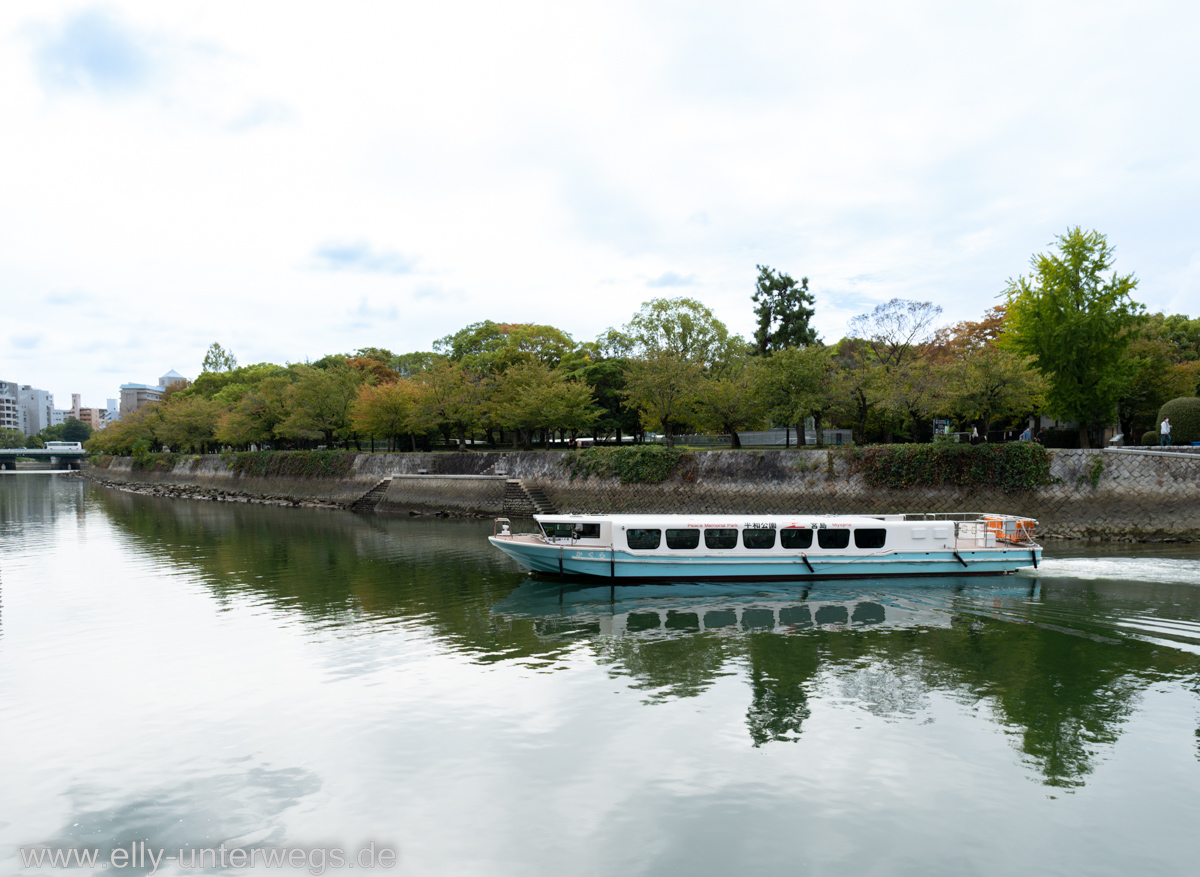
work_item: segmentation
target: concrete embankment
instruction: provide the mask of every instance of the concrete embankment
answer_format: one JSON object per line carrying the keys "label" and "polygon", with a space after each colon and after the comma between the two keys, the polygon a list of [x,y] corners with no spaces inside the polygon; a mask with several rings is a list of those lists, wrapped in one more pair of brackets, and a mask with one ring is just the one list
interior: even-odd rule
{"label": "concrete embankment", "polygon": [[1027,515],[1039,519],[1041,534],[1050,537],[1154,541],[1200,541],[1200,455],[1145,452],[1064,450],[1051,452],[1051,485],[1012,494],[1000,490],[953,488],[893,490],[869,487],[860,475],[850,473],[845,457],[822,450],[701,452],[687,455],[670,478],[660,484],[622,484],[615,478],[573,476],[562,454],[537,452],[477,452],[457,454],[354,454],[345,474],[337,476],[256,476],[234,472],[220,456],[184,457],[162,472],[134,469],[131,458],[113,458],[106,468],[90,467],[87,476],[102,483],[157,493],[242,501],[350,507],[367,497],[359,509],[387,513],[501,514],[528,511],[528,505],[514,499],[513,480],[520,480],[522,488],[542,493],[560,511],[585,512],[809,513],[992,512]]}

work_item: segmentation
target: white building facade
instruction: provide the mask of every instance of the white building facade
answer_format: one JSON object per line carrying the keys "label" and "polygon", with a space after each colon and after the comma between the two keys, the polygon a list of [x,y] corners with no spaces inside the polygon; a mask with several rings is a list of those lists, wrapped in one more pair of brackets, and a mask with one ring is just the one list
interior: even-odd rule
{"label": "white building facade", "polygon": [[29,385],[24,385],[19,388],[18,401],[25,412],[25,431],[27,435],[34,435],[54,424],[54,401],[53,394],[47,391],[34,388]]}

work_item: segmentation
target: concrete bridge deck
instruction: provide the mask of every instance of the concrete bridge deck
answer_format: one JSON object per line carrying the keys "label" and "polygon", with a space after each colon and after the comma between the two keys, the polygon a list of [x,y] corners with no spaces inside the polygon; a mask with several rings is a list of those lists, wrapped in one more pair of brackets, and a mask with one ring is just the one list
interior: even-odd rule
{"label": "concrete bridge deck", "polygon": [[17,470],[17,457],[48,461],[52,469],[82,469],[82,463],[89,454],[81,448],[10,448],[0,450],[0,470]]}

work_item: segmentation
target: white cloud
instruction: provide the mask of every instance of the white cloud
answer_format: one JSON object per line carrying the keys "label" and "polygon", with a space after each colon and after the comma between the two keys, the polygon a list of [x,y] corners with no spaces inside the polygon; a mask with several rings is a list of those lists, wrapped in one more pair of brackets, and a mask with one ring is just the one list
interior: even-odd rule
{"label": "white cloud", "polygon": [[[1150,309],[1196,311],[1197,251],[1191,221],[1200,192],[1194,113],[1200,74],[1192,45],[1200,10],[1174,4],[1016,4],[948,7],[943,3],[787,4],[354,4],[323,8],[264,2],[248,7],[130,1],[100,6],[74,2],[0,7],[0,100],[8,174],[0,176],[0,285],[8,311],[0,338],[0,375],[100,404],[123,380],[147,381],[171,368],[194,376],[209,343],[219,338],[242,362],[300,360],[369,345],[415,351],[477,319],[552,323],[582,340],[621,323],[662,289],[686,285],[737,332],[749,335],[758,263],[810,278],[821,335],[836,340],[851,317],[895,296],[936,301],[948,322],[981,315],[1004,285],[1072,224],[1105,231]],[[30,300],[56,308],[9,307]]]}

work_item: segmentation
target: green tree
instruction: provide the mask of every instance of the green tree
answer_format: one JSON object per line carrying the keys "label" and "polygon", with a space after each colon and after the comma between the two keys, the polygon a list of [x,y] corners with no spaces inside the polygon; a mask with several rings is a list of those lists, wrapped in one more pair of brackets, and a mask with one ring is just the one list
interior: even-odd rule
{"label": "green tree", "polygon": [[586,382],[591,389],[593,400],[600,405],[599,415],[593,423],[593,436],[614,436],[619,443],[623,434],[635,434],[639,428],[638,412],[627,405],[624,391],[630,362],[623,357],[603,358],[599,353],[598,344],[590,343],[584,347],[591,348],[583,353],[576,351],[560,367],[571,379]]}
{"label": "green tree", "polygon": [[22,431],[15,429],[0,429],[0,448],[9,449],[23,448],[28,447],[27,438]]}
{"label": "green tree", "polygon": [[808,290],[808,278],[804,276],[798,284],[790,275],[777,272],[766,266],[758,265],[759,274],[752,298],[756,305],[754,311],[758,322],[754,336],[757,354],[767,356],[776,351],[788,348],[809,346],[817,341],[816,330],[809,325],[815,311],[812,307],[814,299]]}
{"label": "green tree", "polygon": [[1158,427],[1155,417],[1159,408],[1164,402],[1180,393],[1173,393],[1173,382],[1168,379],[1172,366],[1172,344],[1161,338],[1148,338],[1142,335],[1130,342],[1126,350],[1126,367],[1129,378],[1116,404],[1117,417],[1123,434],[1131,439],[1137,433]]}
{"label": "green tree", "polygon": [[948,368],[943,364],[926,357],[911,358],[891,371],[882,374],[880,408],[889,415],[892,422],[908,432],[913,441],[929,441],[933,436],[932,419],[935,413],[945,410],[946,394],[952,383]]}
{"label": "green tree", "polygon": [[630,405],[640,412],[643,424],[656,426],[661,430],[667,447],[673,447],[675,427],[692,421],[695,402],[700,391],[703,374],[699,363],[672,352],[659,352],[651,357],[631,363],[625,393]]}
{"label": "green tree", "polygon": [[442,361],[420,375],[420,380],[424,388],[421,403],[415,416],[417,425],[422,429],[444,427],[458,437],[459,450],[467,450],[466,439],[481,423],[485,417],[483,379],[479,373],[452,361]]}
{"label": "green tree", "polygon": [[403,377],[413,377],[427,371],[439,363],[446,361],[446,357],[440,353],[418,351],[397,355],[389,365]]}
{"label": "green tree", "polygon": [[215,437],[220,444],[238,447],[245,447],[252,444],[262,446],[271,442],[277,436],[277,427],[288,417],[286,391],[292,382],[293,374],[283,369],[283,374],[273,375],[262,380],[251,387],[219,416]]}
{"label": "green tree", "polygon": [[217,342],[210,345],[202,363],[202,372],[228,372],[237,368],[237,360],[231,351],[227,351]]}
{"label": "green tree", "polygon": [[343,364],[321,369],[306,365],[293,366],[298,379],[285,391],[289,415],[275,428],[278,436],[295,440],[323,440],[326,445],[333,445],[335,439],[348,439],[353,431],[350,419],[350,411],[360,388],[368,380],[364,373]]}
{"label": "green tree", "polygon": [[1058,252],[1033,256],[1031,276],[1010,281],[1006,290],[1008,309],[1007,329],[1001,341],[1017,352],[1033,357],[1035,368],[1048,378],[1047,408],[1058,416],[1079,422],[1081,447],[1091,448],[1087,429],[1114,420],[1117,400],[1131,380],[1131,367],[1124,354],[1134,335],[1129,331],[1141,322],[1143,308],[1129,296],[1138,284],[1133,275],[1104,274],[1113,264],[1113,250],[1102,233],[1074,228],[1058,238]]}
{"label": "green tree", "polygon": [[761,390],[762,383],[758,375],[761,362],[742,356],[722,368],[718,374],[703,379],[698,388],[694,411],[694,421],[701,430],[717,432],[730,435],[732,448],[741,449],[740,432],[763,426],[768,405]]}
{"label": "green tree", "polygon": [[759,370],[760,390],[768,406],[772,420],[777,423],[795,425],[798,445],[805,444],[804,420],[813,416],[817,446],[823,445],[823,424],[837,403],[836,365],[833,358],[834,348],[822,346],[818,343],[804,348],[786,348],[763,360]]}
{"label": "green tree", "polygon": [[730,336],[726,325],[718,320],[710,309],[695,299],[680,297],[654,299],[644,304],[619,334],[610,329],[603,338],[604,346],[624,355],[648,359],[664,355],[679,360],[696,362],[703,368],[708,369],[745,350],[746,344],[739,336]]}
{"label": "green tree", "polygon": [[536,324],[501,324],[486,320],[468,326],[435,342],[434,349],[452,360],[485,372],[500,372],[517,363],[535,360],[551,368],[556,367],[566,355],[576,347],[570,335],[552,326]]}
{"label": "green tree", "polygon": [[60,434],[62,436],[61,441],[72,442],[85,442],[93,435],[93,428],[73,417],[69,417],[64,420]]}

